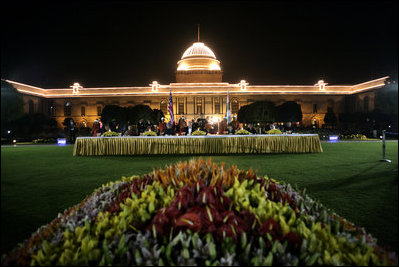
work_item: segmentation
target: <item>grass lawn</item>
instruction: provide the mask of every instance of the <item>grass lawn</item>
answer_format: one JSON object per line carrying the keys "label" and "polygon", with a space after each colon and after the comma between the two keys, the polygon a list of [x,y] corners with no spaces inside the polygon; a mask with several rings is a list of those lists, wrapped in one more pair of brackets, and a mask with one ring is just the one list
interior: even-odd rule
{"label": "grass lawn", "polygon": [[[312,154],[229,155],[220,155],[212,156],[214,162],[224,162],[228,165],[235,164],[241,169],[253,168],[259,175],[267,175],[277,180],[288,182],[301,188],[307,188],[307,192],[340,215],[361,226],[378,239],[378,243],[398,252],[398,141],[387,142],[387,158],[392,160],[392,164],[380,162],[382,155],[380,142],[356,142],[322,143],[324,153]],[[72,146],[61,147],[53,146],[1,147],[1,248],[3,253],[30,236],[40,226],[48,223],[67,208],[78,203],[96,188],[111,180],[118,180],[123,176],[148,173],[154,168],[162,167],[167,164],[190,159],[193,156],[168,156],[72,157]]]}

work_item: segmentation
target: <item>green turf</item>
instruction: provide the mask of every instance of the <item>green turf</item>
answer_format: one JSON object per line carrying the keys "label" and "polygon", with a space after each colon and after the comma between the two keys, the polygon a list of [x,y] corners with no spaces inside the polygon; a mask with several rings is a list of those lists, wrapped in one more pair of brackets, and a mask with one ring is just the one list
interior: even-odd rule
{"label": "green turf", "polygon": [[[311,154],[236,155],[211,156],[214,161],[237,165],[241,169],[252,168],[261,174],[296,185],[301,189],[306,187],[308,193],[342,216],[363,227],[379,240],[379,244],[389,247],[398,252],[398,142],[387,142],[387,158],[393,160],[392,164],[380,162],[381,154],[381,142],[323,143],[323,153]],[[25,239],[40,226],[48,223],[67,208],[78,203],[95,189],[110,180],[118,180],[123,176],[148,173],[155,167],[162,167],[167,164],[192,158],[192,156],[154,156],[114,157],[72,157],[72,146],[63,147],[51,146],[27,146],[23,147],[1,147],[1,251],[8,250]]]}

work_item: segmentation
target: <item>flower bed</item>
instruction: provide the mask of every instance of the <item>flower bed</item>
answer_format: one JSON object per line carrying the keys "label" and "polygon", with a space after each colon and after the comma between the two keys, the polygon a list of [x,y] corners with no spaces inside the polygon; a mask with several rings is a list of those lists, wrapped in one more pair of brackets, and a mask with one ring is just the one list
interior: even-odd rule
{"label": "flower bed", "polygon": [[42,227],[27,240],[2,259],[2,265],[193,265],[393,265],[397,264],[396,255],[380,248],[369,234],[331,211],[318,202],[313,200],[303,191],[296,191],[288,184],[283,184],[267,177],[259,177],[251,170],[239,170],[235,165],[227,169],[224,163],[220,165],[201,159],[175,164],[142,176],[123,177],[121,181],[111,182],[97,189],[79,204],[68,209],[49,224]]}

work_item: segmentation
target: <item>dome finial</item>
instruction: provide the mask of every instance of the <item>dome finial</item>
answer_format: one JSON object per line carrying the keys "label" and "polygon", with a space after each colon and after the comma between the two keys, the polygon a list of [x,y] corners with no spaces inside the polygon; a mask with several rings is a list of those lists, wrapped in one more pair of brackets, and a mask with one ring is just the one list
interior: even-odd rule
{"label": "dome finial", "polygon": [[200,24],[198,24],[198,42],[200,42]]}

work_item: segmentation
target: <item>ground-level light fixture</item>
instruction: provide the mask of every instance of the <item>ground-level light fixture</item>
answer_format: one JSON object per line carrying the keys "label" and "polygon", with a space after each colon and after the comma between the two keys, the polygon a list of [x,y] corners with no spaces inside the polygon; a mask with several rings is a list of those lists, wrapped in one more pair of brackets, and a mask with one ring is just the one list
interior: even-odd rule
{"label": "ground-level light fixture", "polygon": [[338,136],[329,136],[329,141],[335,142],[338,141]]}
{"label": "ground-level light fixture", "polygon": [[57,145],[62,146],[66,145],[66,138],[58,138],[57,141]]}

